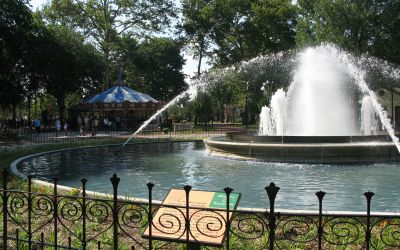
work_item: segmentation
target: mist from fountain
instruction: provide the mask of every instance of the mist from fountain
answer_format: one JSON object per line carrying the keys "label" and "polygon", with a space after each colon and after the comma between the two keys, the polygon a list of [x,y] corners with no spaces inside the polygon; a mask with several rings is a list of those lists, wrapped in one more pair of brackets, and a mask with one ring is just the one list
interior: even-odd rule
{"label": "mist from fountain", "polygon": [[274,127],[275,134],[278,135],[284,135],[285,124],[286,116],[286,107],[287,103],[286,98],[286,94],[284,90],[279,88],[271,98],[271,104],[270,102],[271,108],[271,117],[274,122],[272,126]]}
{"label": "mist from fountain", "polygon": [[378,123],[376,117],[376,112],[374,107],[373,106],[373,101],[372,101],[370,96],[364,96],[362,100],[361,109],[361,119],[360,117],[361,125],[361,133],[364,135],[373,135],[377,134],[378,128]]}
{"label": "mist from fountain", "polygon": [[[386,112],[378,101],[376,95],[368,86],[366,82],[366,71],[358,66],[356,58],[333,45],[327,44],[322,44],[320,46],[309,48],[300,54],[299,60],[300,64],[297,70],[292,83],[286,95],[286,109],[279,108],[283,111],[285,119],[284,135],[317,136],[348,135],[355,135],[363,133],[369,135],[375,133],[378,123],[376,119],[376,115],[400,152],[400,145],[399,140],[395,135],[393,128]],[[352,95],[348,93],[355,85],[360,92],[364,103],[364,107],[361,111],[361,125],[357,126],[357,113],[351,99]],[[399,73],[395,70],[391,69],[384,74],[396,80]],[[278,122],[271,116],[272,127]],[[270,114],[274,113],[274,108],[271,104]],[[277,130],[274,135],[278,135]]]}
{"label": "mist from fountain", "polygon": [[[145,121],[142,124],[135,132],[131,134],[129,138],[123,143],[121,147],[123,147],[127,144],[138,134],[153,121],[162,115],[163,112],[169,108],[177,103],[184,98],[189,97],[192,101],[196,96],[199,91],[204,91],[208,89],[210,84],[218,84],[223,77],[228,73],[236,71],[236,68],[232,66],[215,71],[211,71],[204,74],[201,77],[190,80],[188,85],[188,89],[177,96],[170,101],[149,118]],[[289,54],[282,52],[278,53],[258,56],[248,61],[243,62],[239,68],[239,71],[250,71],[254,70],[258,72],[263,72],[263,69],[272,65],[289,65],[291,60],[288,61],[285,57]],[[284,61],[288,62],[285,64],[282,62]]]}
{"label": "mist from fountain", "polygon": [[[208,72],[190,82],[188,89],[176,97],[159,110],[139,127],[123,145],[127,144],[131,139],[165,111],[183,98],[189,95],[192,100],[196,95],[198,90],[207,90],[210,84],[218,84],[225,75],[232,73],[267,79],[272,74],[277,74],[281,76],[290,77],[292,68],[300,62],[298,69],[286,93],[282,90],[274,95],[276,99],[272,100],[269,112],[264,108],[264,115],[268,114],[270,121],[262,124],[268,124],[266,130],[260,129],[261,133],[280,135],[294,135],[298,134],[309,135],[352,135],[362,133],[356,113],[358,113],[350,95],[346,92],[349,88],[349,81],[344,76],[350,77],[353,83],[350,88],[356,86],[364,96],[369,96],[376,114],[400,152],[399,140],[395,135],[386,112],[378,102],[374,92],[369,89],[365,79],[368,68],[364,67],[363,62],[371,62],[375,70],[381,70],[384,76],[396,80],[400,79],[400,71],[389,64],[385,63],[378,59],[365,55],[356,58],[333,45],[327,44],[322,45],[307,49],[294,58],[292,51],[259,56],[248,61],[244,61],[237,67],[233,66]],[[335,112],[331,112],[333,106]]]}
{"label": "mist from fountain", "polygon": [[266,106],[265,106],[261,108],[260,119],[259,134],[262,135],[273,135],[275,134],[274,127],[272,127],[272,123],[271,118],[270,108]]}

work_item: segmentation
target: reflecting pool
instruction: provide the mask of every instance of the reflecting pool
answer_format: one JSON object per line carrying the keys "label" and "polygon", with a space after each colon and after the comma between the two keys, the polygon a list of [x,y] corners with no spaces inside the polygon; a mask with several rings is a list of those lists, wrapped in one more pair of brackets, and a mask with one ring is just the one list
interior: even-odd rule
{"label": "reflecting pool", "polygon": [[193,189],[215,191],[219,191],[228,186],[234,188],[234,192],[242,193],[242,197],[239,203],[239,207],[268,207],[268,199],[264,187],[273,181],[281,188],[278,194],[276,204],[276,208],[318,210],[318,204],[315,192],[321,190],[328,192],[324,199],[324,210],[341,210],[366,211],[366,202],[363,193],[370,190],[376,193],[372,200],[372,210],[396,212],[400,207],[399,191],[400,187],[400,163],[359,164],[355,165],[319,165],[295,164],[243,161],[239,161],[216,158],[207,155],[203,142],[176,142],[174,143],[156,143],[127,145],[121,152],[119,146],[98,147],[65,151],[43,155],[20,163],[18,169],[25,174],[30,174],[35,178],[43,180],[51,180],[53,176],[60,176],[59,184],[74,187],[80,187],[80,179],[84,177],[88,179],[87,188],[92,191],[112,193],[112,186],[109,179],[116,172],[121,179],[119,187],[119,194],[144,198],[148,196],[146,183],[150,181],[154,183],[154,198],[160,200],[164,198],[170,188],[180,188],[187,184],[192,185]]}

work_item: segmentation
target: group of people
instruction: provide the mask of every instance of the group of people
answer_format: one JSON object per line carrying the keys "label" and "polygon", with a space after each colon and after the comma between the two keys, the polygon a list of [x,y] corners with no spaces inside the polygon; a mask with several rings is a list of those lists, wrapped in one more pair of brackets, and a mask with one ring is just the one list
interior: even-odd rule
{"label": "group of people", "polygon": [[[0,121],[0,129],[1,131],[5,131],[9,129],[19,129],[26,128],[30,129],[34,128],[39,135],[41,131],[43,127],[50,129],[50,126],[46,125],[40,118],[36,118],[30,121],[26,119],[21,118],[17,118],[15,119],[9,119],[2,121]],[[62,126],[60,119],[56,119],[55,122],[55,127],[57,132],[61,132],[62,129],[67,134],[69,130],[68,124],[65,122]]]}
{"label": "group of people", "polygon": [[84,116],[83,118],[80,116],[78,116],[77,119],[77,123],[79,131],[79,132],[81,135],[85,135],[86,133],[91,132],[93,138],[95,136],[99,127],[99,119],[95,116]]}
{"label": "group of people", "polygon": [[[61,133],[61,129],[63,128],[63,131],[65,135],[68,135],[69,131],[68,123],[66,122],[62,125],[60,119],[57,118],[55,121],[56,134]],[[42,126],[42,124],[41,120],[37,118],[38,119],[34,119],[33,124],[35,129],[38,134],[40,134]]]}

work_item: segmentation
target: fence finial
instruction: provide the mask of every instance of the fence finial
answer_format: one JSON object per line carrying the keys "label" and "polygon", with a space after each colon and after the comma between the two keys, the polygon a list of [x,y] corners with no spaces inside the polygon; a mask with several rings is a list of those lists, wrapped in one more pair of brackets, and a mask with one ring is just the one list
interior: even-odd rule
{"label": "fence finial", "polygon": [[375,193],[370,191],[366,192],[365,191],[364,195],[367,199],[367,201],[370,201],[371,200]]}
{"label": "fence finial", "polygon": [[53,179],[54,184],[56,184],[60,178],[59,176],[54,176]]}
{"label": "fence finial", "polygon": [[231,193],[233,190],[233,189],[229,187],[226,187],[223,189],[227,195]]}
{"label": "fence finial", "polygon": [[114,189],[115,189],[117,188],[120,181],[120,179],[117,175],[117,174],[114,173],[112,177],[111,176],[110,180],[112,184]]}
{"label": "fence finial", "polygon": [[276,196],[280,189],[280,187],[276,186],[274,182],[272,182],[268,185],[270,186],[266,186],[265,189],[266,190],[270,201],[275,201]]}
{"label": "fence finial", "polygon": [[326,193],[327,192],[321,191],[319,191],[315,193],[318,198],[319,201],[322,201]]}
{"label": "fence finial", "polygon": [[152,182],[149,182],[146,184],[149,190],[151,191],[153,189],[154,185]]}

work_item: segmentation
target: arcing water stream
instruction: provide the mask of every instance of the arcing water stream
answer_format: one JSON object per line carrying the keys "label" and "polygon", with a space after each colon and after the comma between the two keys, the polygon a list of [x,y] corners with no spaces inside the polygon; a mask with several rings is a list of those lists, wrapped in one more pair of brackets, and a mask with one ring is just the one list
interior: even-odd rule
{"label": "arcing water stream", "polygon": [[[287,53],[280,53],[257,57],[243,63],[237,68],[231,67],[205,74],[199,79],[192,82],[188,90],[180,94],[159,110],[139,127],[122,146],[126,145],[131,139],[167,109],[189,93],[193,98],[199,88],[205,90],[211,84],[217,84],[226,73],[234,73],[245,77],[249,76],[266,80],[273,76],[284,77],[290,77],[294,66],[298,65],[290,85],[286,93],[281,88],[272,96],[270,107],[264,107],[260,116],[260,133],[272,135],[354,135],[364,133],[373,133],[375,124],[374,117],[378,116],[380,121],[400,152],[400,143],[394,132],[387,114],[377,99],[376,95],[369,87],[366,81],[367,70],[377,70],[386,77],[396,81],[400,79],[400,70],[378,59],[369,56],[355,57],[331,44],[324,44],[304,50],[295,57]],[[361,126],[357,125],[358,112],[354,104],[353,96],[347,92],[355,85],[361,93],[361,98],[366,105],[370,105],[373,109],[363,106],[361,114]]]}

